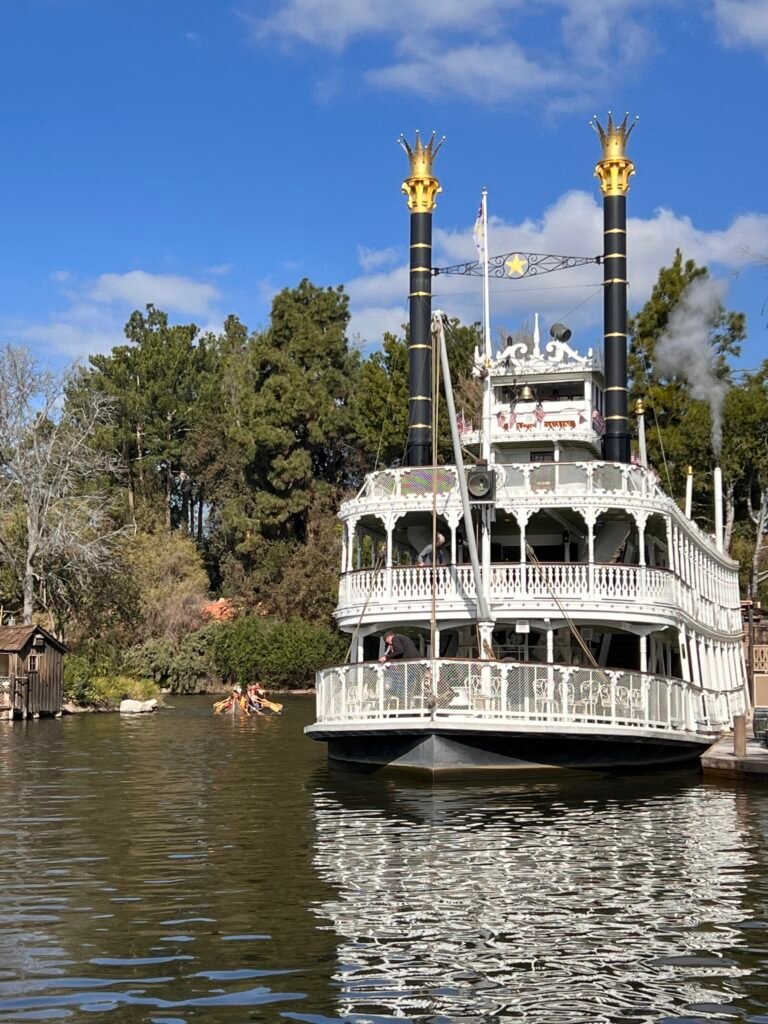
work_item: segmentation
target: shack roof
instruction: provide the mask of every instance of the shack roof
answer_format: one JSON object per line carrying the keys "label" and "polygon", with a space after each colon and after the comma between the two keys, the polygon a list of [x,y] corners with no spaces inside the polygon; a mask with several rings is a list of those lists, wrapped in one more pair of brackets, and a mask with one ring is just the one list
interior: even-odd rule
{"label": "shack roof", "polygon": [[21,626],[0,626],[0,652],[16,653],[22,650],[33,636],[40,635],[44,637],[46,642],[64,654],[67,649],[65,645],[40,625],[23,625]]}

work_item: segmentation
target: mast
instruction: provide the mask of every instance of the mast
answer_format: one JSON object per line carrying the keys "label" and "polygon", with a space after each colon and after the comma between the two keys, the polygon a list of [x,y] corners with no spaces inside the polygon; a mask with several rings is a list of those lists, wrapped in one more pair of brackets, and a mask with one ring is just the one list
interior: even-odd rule
{"label": "mast", "polygon": [[491,440],[493,390],[490,369],[492,354],[492,347],[490,317],[489,270],[488,218],[487,209],[487,189],[483,187],[481,202],[482,234],[483,251],[482,256],[483,270],[483,360],[486,373],[483,382],[482,458],[490,464],[492,455]]}
{"label": "mast", "polygon": [[629,189],[629,179],[636,169],[626,155],[626,142],[638,118],[627,128],[627,114],[620,124],[615,124],[609,111],[607,128],[603,129],[596,116],[590,124],[600,136],[603,154],[595,169],[603,196],[604,230],[604,348],[605,364],[604,457],[607,461],[628,463],[630,459],[630,441],[627,399],[627,298],[626,195]]}
{"label": "mast", "polygon": [[435,144],[435,132],[425,147],[417,130],[414,148],[410,146],[403,135],[398,141],[408,156],[410,164],[410,174],[403,183],[402,190],[407,196],[410,213],[410,270],[409,309],[410,331],[408,347],[409,361],[409,398],[408,433],[405,460],[406,466],[425,466],[433,464],[432,411],[432,341],[431,337],[432,261],[432,215],[437,195],[442,189],[433,174],[433,161],[444,140]]}

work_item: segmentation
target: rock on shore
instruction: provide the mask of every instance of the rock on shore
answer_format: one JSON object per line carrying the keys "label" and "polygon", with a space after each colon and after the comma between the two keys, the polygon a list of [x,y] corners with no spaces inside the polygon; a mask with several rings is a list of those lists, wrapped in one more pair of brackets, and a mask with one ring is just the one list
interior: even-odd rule
{"label": "rock on shore", "polygon": [[153,712],[158,704],[157,699],[152,699],[145,701],[141,701],[130,699],[123,699],[120,704],[119,711],[122,714],[140,714]]}

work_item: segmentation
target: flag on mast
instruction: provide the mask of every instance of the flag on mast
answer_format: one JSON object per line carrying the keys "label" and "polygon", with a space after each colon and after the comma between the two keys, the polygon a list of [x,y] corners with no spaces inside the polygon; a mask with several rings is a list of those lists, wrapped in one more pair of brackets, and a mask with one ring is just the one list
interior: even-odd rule
{"label": "flag on mast", "polygon": [[485,260],[485,243],[486,239],[485,224],[483,201],[481,201],[473,231],[473,237],[479,260]]}

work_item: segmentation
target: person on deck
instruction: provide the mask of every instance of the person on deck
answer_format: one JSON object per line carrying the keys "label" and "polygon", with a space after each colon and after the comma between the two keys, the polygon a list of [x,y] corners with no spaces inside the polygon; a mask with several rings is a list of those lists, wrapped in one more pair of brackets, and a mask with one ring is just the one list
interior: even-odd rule
{"label": "person on deck", "polygon": [[384,636],[385,644],[385,650],[383,655],[379,659],[380,663],[396,660],[417,660],[420,656],[418,650],[413,640],[406,635],[389,632]]}
{"label": "person on deck", "polygon": [[[446,537],[441,533],[436,533],[435,556],[434,560],[436,564],[443,564],[448,561],[448,552],[446,549]],[[418,554],[417,559],[418,564],[422,566],[433,564],[433,547],[431,543],[423,548]]]}

